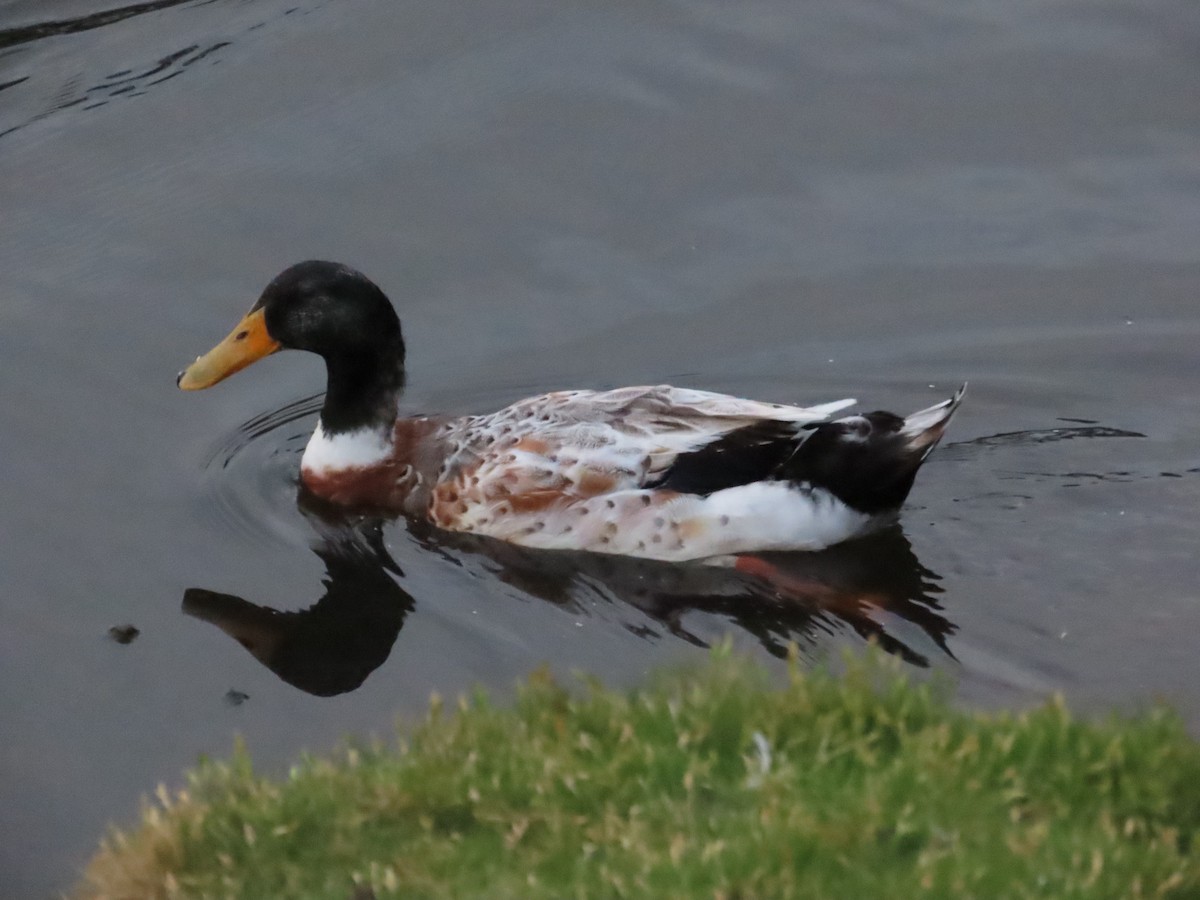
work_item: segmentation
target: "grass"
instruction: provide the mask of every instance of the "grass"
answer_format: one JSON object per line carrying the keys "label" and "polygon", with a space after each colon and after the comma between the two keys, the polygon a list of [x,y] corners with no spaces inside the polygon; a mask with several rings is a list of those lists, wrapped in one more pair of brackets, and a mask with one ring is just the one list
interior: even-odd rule
{"label": "grass", "polygon": [[240,745],[228,762],[205,762],[189,777],[189,787],[170,797],[163,788],[136,830],[110,835],[75,892],[77,898],[231,897],[236,898],[729,898],[951,897],[955,898],[1200,897],[1200,750],[1171,713],[1158,709],[1134,720],[1075,721],[1060,702],[1017,716],[958,712],[927,686],[909,683],[873,656],[839,675],[803,673],[794,664],[782,689],[744,661],[720,652],[703,669],[667,675],[635,693],[617,693],[590,683],[570,693],[540,672],[529,679],[512,708],[494,708],[482,694],[447,710],[436,700],[426,720],[393,745],[348,748],[335,759],[305,758],[281,781],[258,777]]}

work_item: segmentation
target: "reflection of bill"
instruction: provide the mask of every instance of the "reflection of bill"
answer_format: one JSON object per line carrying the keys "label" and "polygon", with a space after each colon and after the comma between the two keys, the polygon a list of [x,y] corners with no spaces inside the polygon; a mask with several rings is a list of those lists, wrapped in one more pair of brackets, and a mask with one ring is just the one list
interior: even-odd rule
{"label": "reflection of bill", "polygon": [[252,603],[236,596],[193,587],[184,592],[183,612],[218,626],[284,681],[313,695],[330,696],[354,690],[385,661],[414,602],[393,577],[401,574],[384,549],[378,527],[360,532],[348,529],[328,534],[314,550],[326,565],[325,593],[312,607],[289,613]]}
{"label": "reflection of bill", "polygon": [[[707,642],[687,625],[688,614],[712,615],[753,635],[770,654],[783,655],[790,640],[809,648],[846,627],[915,665],[928,665],[927,644],[949,654],[946,640],[956,630],[936,601],[938,575],[921,566],[899,527],[819,552],[735,557],[726,565],[681,564],[572,551],[538,551],[487,538],[440,531],[428,526],[409,524],[422,546],[465,566],[484,563],[491,574],[527,594],[585,616],[598,596],[604,599],[630,631],[652,639],[666,633],[698,645]],[[303,496],[300,505],[322,536],[314,551],[326,563],[325,594],[310,608],[286,613],[232,596],[193,587],[184,593],[183,612],[218,626],[286,682],[314,695],[329,696],[357,689],[387,658],[414,601],[396,580],[404,575],[384,547],[380,520],[351,521]]]}

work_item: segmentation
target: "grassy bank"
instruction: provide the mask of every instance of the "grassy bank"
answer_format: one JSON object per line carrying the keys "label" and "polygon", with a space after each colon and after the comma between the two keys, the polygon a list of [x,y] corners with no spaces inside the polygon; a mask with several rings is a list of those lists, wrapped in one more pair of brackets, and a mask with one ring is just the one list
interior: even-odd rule
{"label": "grassy bank", "polygon": [[954,710],[925,687],[908,684],[873,661],[837,677],[793,671],[786,687],[772,687],[743,660],[725,657],[627,695],[590,685],[568,693],[544,676],[533,676],[511,708],[494,708],[481,696],[448,710],[435,703],[428,718],[392,747],[360,748],[298,764],[283,781],[260,778],[240,748],[229,762],[206,764],[190,776],[187,790],[147,808],[137,829],[108,839],[76,893],[79,898],[228,897],[247,898],[656,897],[773,898],[796,897],[1200,897],[1200,750],[1172,715],[1158,710],[1135,721],[1077,722],[1058,704],[1015,717],[974,715]]}

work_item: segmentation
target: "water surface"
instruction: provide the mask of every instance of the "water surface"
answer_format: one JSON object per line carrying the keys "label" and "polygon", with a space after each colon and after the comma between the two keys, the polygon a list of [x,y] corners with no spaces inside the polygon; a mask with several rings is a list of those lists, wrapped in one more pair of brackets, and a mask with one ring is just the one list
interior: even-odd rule
{"label": "water surface", "polygon": [[[367,0],[224,0],[126,5],[98,0],[0,0],[0,450],[7,496],[0,515],[0,879],[7,897],[43,897],[70,884],[108,819],[131,820],[141,795],[241,734],[266,769],[420,711],[432,690],[448,696],[479,682],[501,694],[538,663],[627,685],[729,633],[737,646],[771,661],[791,639],[814,661],[873,636],[912,665],[950,673],[969,705],[1026,705],[1059,690],[1082,712],[1171,700],[1200,732],[1196,679],[1200,305],[1200,11],[1186,0],[1086,2],[609,2],[392,4]],[[867,407],[911,411],[973,384],[950,436],[920,476],[898,531],[814,557],[781,561],[807,590],[805,602],[782,603],[732,576],[568,555],[543,557],[391,523],[336,522],[297,502],[293,476],[322,385],[320,363],[298,354],[278,356],[203,395],[176,392],[173,373],[224,334],[279,268],[308,256],[343,260],[370,274],[398,303],[409,342],[411,411],[480,412],[543,389],[669,382],[800,404],[856,395]],[[139,633],[123,645],[108,630],[128,623]]]}

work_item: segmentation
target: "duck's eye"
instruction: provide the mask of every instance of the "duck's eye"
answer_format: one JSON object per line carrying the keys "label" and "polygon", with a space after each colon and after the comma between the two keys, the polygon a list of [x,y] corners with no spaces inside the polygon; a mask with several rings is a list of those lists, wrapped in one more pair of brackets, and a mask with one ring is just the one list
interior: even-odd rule
{"label": "duck's eye", "polygon": [[235,341],[241,341],[248,337],[249,333],[246,329],[238,333],[235,337]]}

